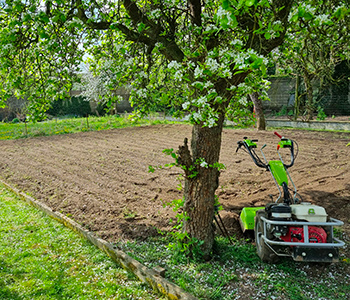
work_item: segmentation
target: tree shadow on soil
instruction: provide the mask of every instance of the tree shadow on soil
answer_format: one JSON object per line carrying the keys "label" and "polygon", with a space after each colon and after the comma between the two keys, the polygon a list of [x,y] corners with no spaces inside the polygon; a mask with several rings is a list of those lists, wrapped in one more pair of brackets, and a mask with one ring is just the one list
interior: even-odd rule
{"label": "tree shadow on soil", "polygon": [[304,194],[311,198],[314,203],[325,208],[326,211],[329,216],[334,218],[339,219],[347,223],[349,223],[350,218],[349,214],[350,210],[350,186],[348,183],[344,190],[336,193],[332,193],[328,192],[315,190],[307,191],[302,194]]}

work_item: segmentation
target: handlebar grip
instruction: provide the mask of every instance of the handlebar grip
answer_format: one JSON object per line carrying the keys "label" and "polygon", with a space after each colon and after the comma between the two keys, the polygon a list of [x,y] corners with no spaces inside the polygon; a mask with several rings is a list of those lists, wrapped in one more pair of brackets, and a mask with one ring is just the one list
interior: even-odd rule
{"label": "handlebar grip", "polygon": [[280,134],[275,131],[274,134],[280,138],[281,140],[282,136]]}

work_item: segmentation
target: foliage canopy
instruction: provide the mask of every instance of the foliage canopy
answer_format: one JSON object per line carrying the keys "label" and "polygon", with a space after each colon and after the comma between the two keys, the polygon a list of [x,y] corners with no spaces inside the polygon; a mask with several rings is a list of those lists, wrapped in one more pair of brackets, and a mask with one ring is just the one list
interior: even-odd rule
{"label": "foliage canopy", "polygon": [[[317,17],[311,13],[330,1],[264,0],[139,0],[1,0],[0,21],[0,57],[1,97],[2,101],[13,94],[27,98],[30,104],[29,108],[36,120],[46,110],[52,98],[62,97],[69,92],[74,74],[79,73],[81,61],[87,59],[95,75],[112,74],[103,84],[112,92],[119,86],[131,84],[133,88],[131,100],[141,113],[147,113],[150,108],[159,102],[179,110],[186,111],[188,119],[194,124],[190,152],[186,138],[177,155],[177,163],[185,171],[184,206],[185,221],[183,230],[192,241],[199,241],[205,257],[209,257],[212,249],[214,233],[211,225],[214,216],[215,192],[218,186],[219,170],[215,167],[219,160],[223,123],[227,114],[239,117],[246,102],[246,94],[263,90],[266,83],[260,79],[265,75],[270,52],[282,44],[289,30],[298,24],[310,24],[310,28],[317,26],[317,22],[309,23]],[[339,19],[349,11],[341,8],[336,10],[332,16]]]}

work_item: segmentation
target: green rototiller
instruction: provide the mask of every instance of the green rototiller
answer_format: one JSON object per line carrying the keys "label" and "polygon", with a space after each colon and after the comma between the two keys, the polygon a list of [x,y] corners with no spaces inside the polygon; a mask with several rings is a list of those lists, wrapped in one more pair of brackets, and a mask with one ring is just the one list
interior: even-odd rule
{"label": "green rototiller", "polygon": [[[255,151],[258,140],[251,140],[245,137],[238,144],[236,152],[242,147],[250,156],[255,164],[259,167],[265,169],[271,173],[274,181],[279,191],[279,195],[275,202],[267,204],[266,207],[244,207],[240,215],[240,223],[243,231],[250,230],[254,230],[254,233],[258,256],[265,262],[276,262],[280,257],[289,256],[297,261],[318,262],[335,262],[339,261],[339,248],[344,246],[344,242],[333,236],[333,226],[339,226],[344,225],[342,221],[329,217],[323,207],[311,204],[307,202],[302,202],[295,186],[287,169],[293,166],[298,153],[297,143],[291,139],[287,139],[276,133],[274,134],[280,138],[277,149],[280,160],[273,160],[267,161],[263,151],[267,144],[263,145],[260,151],[264,161],[262,161]],[[280,148],[285,148],[290,150],[290,163],[285,163],[280,152]],[[289,181],[293,187],[293,189],[289,189]],[[294,148],[296,145],[296,154]]]}

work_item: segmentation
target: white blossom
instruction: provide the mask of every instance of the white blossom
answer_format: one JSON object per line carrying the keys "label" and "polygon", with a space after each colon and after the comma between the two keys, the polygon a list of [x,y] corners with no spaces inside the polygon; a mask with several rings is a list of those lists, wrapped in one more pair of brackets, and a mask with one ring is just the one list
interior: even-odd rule
{"label": "white blossom", "polygon": [[215,119],[211,118],[210,118],[206,120],[205,125],[209,127],[210,128],[212,128],[216,123]]}
{"label": "white blossom", "polygon": [[208,57],[216,57],[217,56],[215,51],[212,50],[208,52]]}
{"label": "white blossom", "polygon": [[182,106],[183,109],[186,110],[189,108],[191,103],[188,101],[187,101],[183,103]]}
{"label": "white blossom", "polygon": [[195,121],[201,121],[202,119],[202,117],[200,113],[198,112],[194,112],[192,116]]}
{"label": "white blossom", "polygon": [[195,79],[196,78],[197,78],[201,76],[202,76],[202,72],[203,72],[201,68],[198,66],[197,66],[194,72]]}
{"label": "white blossom", "polygon": [[240,83],[237,87],[244,93],[248,92],[250,89],[250,88],[247,84],[243,82],[244,83]]}
{"label": "white blossom", "polygon": [[164,4],[165,4],[170,7],[175,5],[176,4],[176,0],[163,0]]}
{"label": "white blossom", "polygon": [[140,71],[142,72],[139,72],[139,76],[143,78],[147,78],[148,76],[144,71]]}
{"label": "white blossom", "polygon": [[227,68],[225,68],[222,72],[224,76],[224,77],[231,78],[232,78],[232,72]]}
{"label": "white blossom", "polygon": [[245,106],[248,104],[247,97],[247,96],[243,97],[242,97],[239,99],[238,100],[239,103]]}
{"label": "white blossom", "polygon": [[130,58],[126,60],[125,63],[126,66],[132,66],[134,62],[133,58]]}
{"label": "white blossom", "polygon": [[117,44],[116,42],[115,47],[116,52],[119,52],[123,47],[123,45],[121,44]]}
{"label": "white blossom", "polygon": [[217,16],[220,18],[221,18],[227,15],[226,9],[225,11],[222,7],[219,7],[217,12]]}
{"label": "white blossom", "polygon": [[208,94],[212,94],[213,93],[217,94],[216,90],[214,89],[210,89],[208,92]]}
{"label": "white blossom", "polygon": [[231,16],[231,12],[229,11],[224,10],[222,7],[219,7],[217,12],[216,15],[218,19],[224,19],[222,18],[227,17],[228,22],[227,25],[229,26],[233,25],[232,19]]}
{"label": "white blossom", "polygon": [[156,10],[152,10],[150,13],[150,16],[154,18],[159,18],[161,15],[161,10],[159,9],[154,9]]}
{"label": "white blossom", "polygon": [[254,50],[250,48],[247,50],[247,53],[250,55],[257,55],[257,52]]}
{"label": "white blossom", "polygon": [[145,88],[141,88],[141,89],[136,90],[136,95],[141,98],[146,98],[147,96],[147,90]]}
{"label": "white blossom", "polygon": [[243,53],[238,53],[238,55],[234,58],[234,62],[242,68],[246,67],[245,61],[247,57],[247,55]]}
{"label": "white blossom", "polygon": [[187,114],[184,118],[183,117],[184,121],[189,121],[191,116],[189,113],[188,116]]}
{"label": "white blossom", "polygon": [[277,20],[273,22],[272,25],[272,26],[277,25],[281,25],[282,27],[282,22],[279,20]]}
{"label": "white blossom", "polygon": [[313,14],[315,13],[316,9],[317,8],[310,6],[312,5],[307,4],[309,5],[307,5],[304,7],[305,11],[310,13]]}
{"label": "white blossom", "polygon": [[231,45],[237,45],[242,46],[243,44],[243,42],[241,40],[235,39],[231,42]]}
{"label": "white blossom", "polygon": [[196,101],[199,105],[204,105],[207,101],[206,97],[202,96]]}
{"label": "white blossom", "polygon": [[213,87],[213,83],[212,82],[208,80],[204,85],[204,88],[208,88]]}
{"label": "white blossom", "polygon": [[208,163],[203,160],[202,162],[201,160],[200,166],[206,168],[208,168]]}
{"label": "white blossom", "polygon": [[182,72],[183,71],[180,70],[176,71],[176,72],[174,76],[175,79],[181,81],[182,79]]}
{"label": "white blossom", "polygon": [[321,15],[316,16],[316,21],[320,21],[318,22],[321,23],[321,24],[329,21],[330,20],[328,15],[323,14]]}
{"label": "white blossom", "polygon": [[210,31],[215,30],[213,31],[220,29],[218,27],[213,24],[208,24],[208,25],[205,29],[205,31]]}
{"label": "white blossom", "polygon": [[172,61],[168,64],[168,68],[171,69],[179,70],[177,69],[181,68],[181,64],[176,61],[172,60],[174,61]]}
{"label": "white blossom", "polygon": [[220,65],[218,63],[215,59],[209,57],[206,62],[206,64],[208,67],[210,71],[215,72],[219,69]]}

